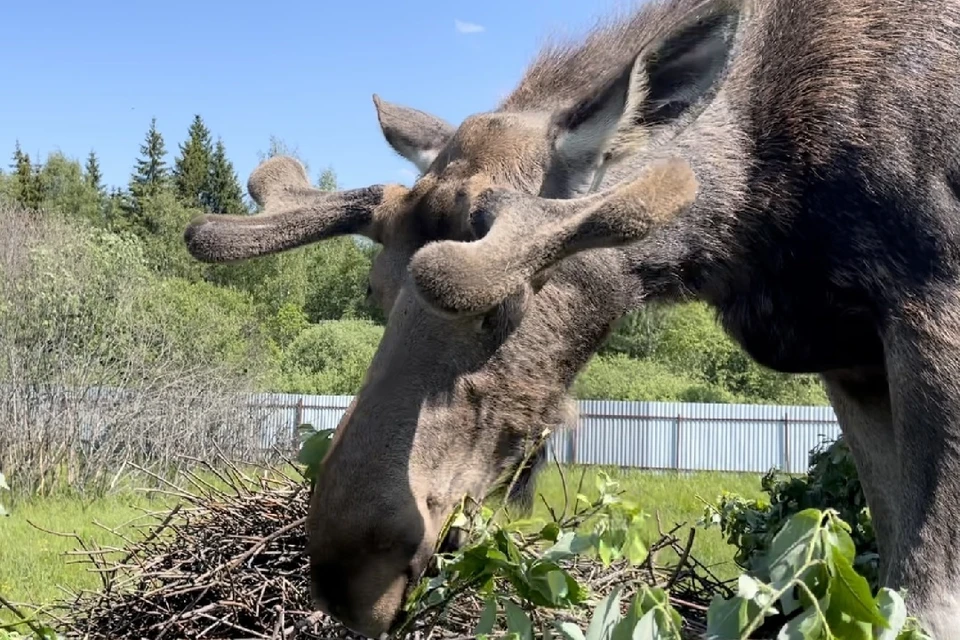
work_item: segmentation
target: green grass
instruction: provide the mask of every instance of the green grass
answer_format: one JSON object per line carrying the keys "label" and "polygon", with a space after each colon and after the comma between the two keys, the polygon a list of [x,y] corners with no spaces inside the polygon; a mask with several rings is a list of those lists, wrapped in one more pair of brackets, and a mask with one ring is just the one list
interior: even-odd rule
{"label": "green grass", "polygon": [[[15,602],[46,605],[65,597],[61,586],[72,590],[96,588],[100,580],[87,564],[68,564],[62,553],[78,548],[77,539],[44,533],[30,524],[52,531],[79,535],[84,541],[104,545],[123,546],[123,541],[94,522],[109,528],[119,527],[128,535],[136,535],[138,529],[129,522],[143,515],[144,510],[160,510],[174,505],[173,499],[167,496],[134,492],[124,492],[96,500],[62,497],[39,499],[11,505],[11,517],[0,520],[0,592]],[[605,468],[606,472],[621,483],[621,487],[650,514],[649,537],[651,541],[657,538],[657,512],[665,530],[682,521],[694,526],[704,509],[698,496],[711,503],[723,489],[752,497],[760,496],[760,475],[748,474],[646,472]],[[732,562],[733,548],[726,544],[716,530],[697,530],[693,554],[704,563],[717,566],[717,574],[725,579],[738,574]],[[559,471],[553,466],[540,475],[537,489],[556,510],[562,509],[564,493]],[[571,510],[583,468],[566,467],[565,471]],[[586,469],[583,491],[589,498],[596,495],[594,480],[598,467]],[[538,495],[534,515],[544,517],[548,514],[542,500]],[[0,611],[0,621],[12,619]],[[139,523],[156,521],[140,517]]]}
{"label": "green grass", "polygon": [[[591,500],[597,496],[595,481],[600,468],[619,483],[626,495],[637,502],[649,516],[647,531],[649,544],[659,538],[657,517],[665,532],[682,523],[689,525],[678,532],[678,537],[685,537],[690,527],[695,527],[704,510],[704,501],[712,504],[723,490],[738,493],[747,498],[756,498],[762,495],[759,474],[699,472],[695,473],[659,472],[639,471],[614,467],[565,467],[564,472],[568,493],[569,511],[574,508],[575,495],[582,475],[586,471],[581,491]],[[735,549],[727,544],[716,528],[704,530],[698,527],[695,535],[692,555],[711,568],[722,580],[735,577],[741,572],[732,561]],[[543,472],[538,481],[537,492],[544,495],[542,500],[538,495],[534,516],[549,517],[543,498],[557,511],[563,508],[564,499],[563,482],[555,465]],[[675,559],[676,555],[666,554],[659,558],[663,562]]]}
{"label": "green grass", "polygon": [[[34,605],[46,605],[67,597],[61,586],[74,590],[96,588],[100,583],[99,577],[89,570],[89,564],[73,564],[62,554],[80,548],[77,539],[40,531],[37,527],[53,532],[79,535],[87,544],[92,543],[102,546],[124,546],[123,540],[103,528],[118,529],[126,535],[137,535],[136,523],[150,523],[143,510],[161,510],[172,504],[169,498],[149,497],[143,493],[126,492],[88,501],[78,497],[53,497],[20,502],[10,507],[11,516],[0,520],[0,592],[13,602]],[[0,611],[0,621],[12,621],[10,612]]]}

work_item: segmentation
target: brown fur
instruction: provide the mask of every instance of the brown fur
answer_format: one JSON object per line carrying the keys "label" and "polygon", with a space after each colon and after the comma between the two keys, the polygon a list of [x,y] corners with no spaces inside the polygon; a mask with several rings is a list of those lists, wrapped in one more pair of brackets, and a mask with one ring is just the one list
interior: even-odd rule
{"label": "brown fur", "polygon": [[418,290],[428,304],[446,313],[483,313],[522,288],[525,283],[554,263],[572,254],[598,246],[620,246],[643,239],[654,229],[671,220],[691,205],[696,195],[697,182],[689,166],[679,158],[646,167],[640,178],[600,194],[576,200],[546,200],[516,192],[485,193],[476,200],[476,210],[496,210],[496,225],[482,239],[469,243],[450,241],[435,242],[417,252],[408,269]]}
{"label": "brown fur", "polygon": [[[960,365],[957,284],[960,280],[960,90],[957,83],[960,6],[957,0],[672,0],[650,3],[577,43],[547,47],[499,109],[453,127],[427,114],[376,100],[386,141],[424,173],[408,194],[391,200],[389,220],[376,235],[383,248],[371,271],[372,294],[390,315],[383,340],[319,477],[309,519],[312,580],[319,605],[355,629],[374,636],[393,624],[403,594],[428,561],[441,523],[463,494],[480,495],[518,463],[525,445],[545,427],[559,425],[568,387],[620,317],[645,299],[703,299],[715,307],[726,330],[760,363],[781,371],[822,373],[854,453],[876,524],[887,585],[909,587],[908,606],[942,635],[960,627],[958,506],[960,502]],[[579,210],[583,201],[558,209],[538,205],[528,197],[567,199],[633,182],[650,165],[678,155],[692,168],[698,185],[695,204],[631,248],[552,253],[546,269],[528,267],[519,287],[503,286],[513,275],[498,266],[486,302],[444,304],[470,313],[435,313],[416,292],[407,267],[420,249],[429,258],[435,241],[482,242],[487,234],[505,238],[489,255],[500,262],[551,230],[569,229],[549,217]],[[317,237],[291,221],[257,241],[263,250]],[[214,224],[209,231],[222,234],[220,256],[257,254],[245,234]],[[476,263],[442,285],[454,290],[491,265]],[[607,228],[593,245],[619,242],[623,231]],[[488,201],[486,189],[515,191]],[[519,197],[536,206],[511,209]]]}

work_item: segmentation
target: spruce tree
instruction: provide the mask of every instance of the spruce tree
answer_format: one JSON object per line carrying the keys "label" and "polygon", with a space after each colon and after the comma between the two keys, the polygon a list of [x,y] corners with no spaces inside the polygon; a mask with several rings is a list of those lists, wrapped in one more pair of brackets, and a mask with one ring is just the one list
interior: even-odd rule
{"label": "spruce tree", "polygon": [[42,191],[40,187],[39,173],[35,171],[28,154],[22,151],[18,140],[16,140],[12,166],[14,181],[14,199],[28,209],[39,209],[42,199]]}
{"label": "spruce tree", "polygon": [[97,191],[97,193],[103,194],[102,176],[98,159],[94,151],[92,149],[88,156],[85,167],[85,180],[88,186]]}
{"label": "spruce tree", "polygon": [[167,186],[169,179],[169,170],[164,159],[166,154],[165,144],[161,134],[156,130],[156,118],[152,118],[145,142],[140,147],[141,157],[136,160],[136,168],[130,182],[130,192],[135,202],[135,206],[139,208],[141,200],[145,197],[155,196]]}
{"label": "spruce tree", "polygon": [[199,114],[196,114],[189,129],[187,141],[180,145],[180,155],[175,160],[173,172],[175,191],[179,200],[186,206],[206,209],[210,199],[211,187],[211,164],[213,153],[210,133]]}
{"label": "spruce tree", "polygon": [[208,211],[230,214],[249,213],[243,202],[243,196],[241,187],[231,161],[227,158],[222,140],[218,139],[211,158],[209,198],[205,204]]}

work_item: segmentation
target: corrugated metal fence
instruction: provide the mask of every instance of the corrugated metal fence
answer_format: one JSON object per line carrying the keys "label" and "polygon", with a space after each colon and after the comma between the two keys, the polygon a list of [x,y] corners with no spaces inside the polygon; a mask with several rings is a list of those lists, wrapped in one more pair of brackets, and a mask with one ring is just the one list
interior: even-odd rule
{"label": "corrugated metal fence", "polygon": [[[578,401],[580,413],[577,429],[555,432],[549,445],[560,462],[666,470],[764,472],[775,467],[787,472],[805,472],[809,451],[823,440],[835,440],[841,433],[832,407],[611,401],[607,400]],[[289,441],[297,424],[308,423],[319,429],[336,428],[353,396],[318,396],[283,394],[265,394],[251,397],[250,406],[261,421],[262,440],[268,442]]]}

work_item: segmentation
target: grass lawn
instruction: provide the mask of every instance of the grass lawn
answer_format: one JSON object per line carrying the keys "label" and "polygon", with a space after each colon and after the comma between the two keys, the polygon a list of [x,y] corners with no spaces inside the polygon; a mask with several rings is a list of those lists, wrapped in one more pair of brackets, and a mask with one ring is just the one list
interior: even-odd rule
{"label": "grass lawn", "polygon": [[[67,596],[61,586],[74,590],[96,588],[100,583],[98,575],[89,570],[89,564],[71,564],[72,558],[65,557],[63,553],[80,548],[76,538],[45,533],[32,525],[57,533],[78,534],[87,544],[92,543],[102,546],[124,546],[124,540],[102,528],[119,529],[135,536],[137,530],[136,524],[156,521],[142,517],[145,510],[162,510],[173,504],[169,498],[156,496],[150,497],[142,493],[125,492],[98,499],[84,501],[80,498],[56,497],[33,500],[9,505],[10,517],[0,519],[0,592],[13,602],[44,605]],[[8,612],[0,610],[0,622],[13,620]]]}
{"label": "grass lawn", "polygon": [[[756,498],[762,495],[759,474],[701,472],[689,473],[640,471],[613,467],[565,467],[564,474],[569,496],[570,512],[574,507],[573,502],[581,476],[586,471],[581,491],[591,500],[597,496],[595,479],[600,468],[618,482],[625,495],[636,501],[648,515],[648,543],[659,539],[657,516],[665,533],[678,524],[688,524],[676,534],[683,540],[690,527],[695,527],[705,508],[704,501],[712,504],[723,490],[740,494],[747,498]],[[741,572],[732,561],[735,549],[727,544],[716,528],[707,530],[697,528],[692,554],[723,579],[735,577]],[[544,499],[558,512],[562,509],[564,501],[563,480],[554,464],[539,477],[537,490],[544,498],[537,497],[535,516],[548,517]],[[669,561],[670,556],[658,556],[659,561]]]}
{"label": "grass lawn", "polygon": [[[0,520],[0,592],[16,603],[48,604],[65,596],[62,586],[71,590],[96,588],[99,583],[97,575],[89,571],[88,565],[68,564],[62,553],[78,548],[77,539],[44,533],[31,525],[62,533],[77,533],[86,542],[93,541],[102,546],[122,546],[124,541],[94,523],[136,535],[137,529],[130,521],[138,518],[140,523],[156,521],[141,517],[145,510],[160,510],[174,505],[173,499],[167,496],[137,492],[124,492],[101,499],[84,502],[77,498],[50,498],[11,505],[11,517]],[[698,496],[711,503],[722,490],[734,491],[748,497],[760,496],[759,475],[751,474],[648,472],[604,468],[609,474],[620,482],[621,486],[650,513],[650,540],[657,538],[656,513],[667,530],[680,521],[693,526],[704,511]],[[716,573],[725,578],[737,575],[732,562],[732,550],[715,530],[698,530],[694,548],[695,555],[704,563],[717,566]],[[537,490],[558,511],[562,508],[564,494],[560,474],[554,465],[540,474]],[[583,467],[567,467],[565,471],[571,510]],[[582,490],[589,498],[596,495],[594,480],[598,468],[587,468]],[[538,495],[535,516],[548,516],[543,502]],[[0,611],[0,621],[11,619],[8,614]]]}

